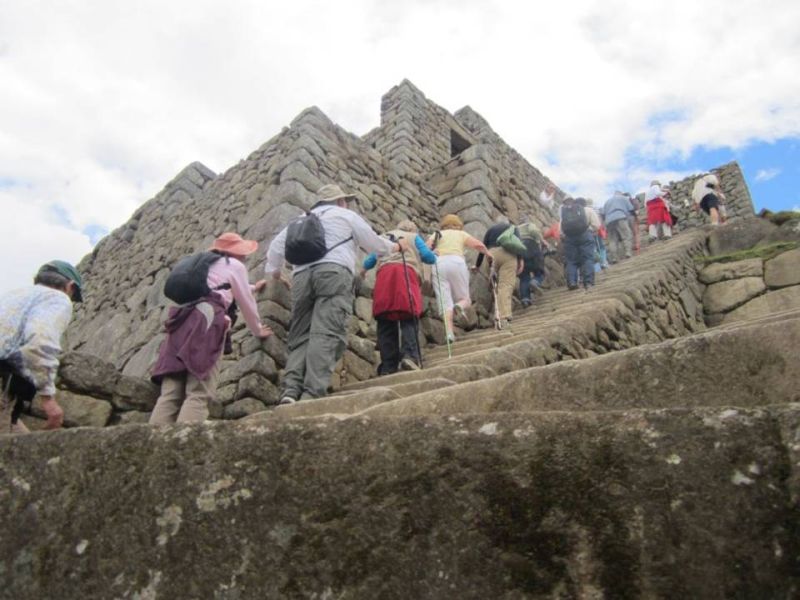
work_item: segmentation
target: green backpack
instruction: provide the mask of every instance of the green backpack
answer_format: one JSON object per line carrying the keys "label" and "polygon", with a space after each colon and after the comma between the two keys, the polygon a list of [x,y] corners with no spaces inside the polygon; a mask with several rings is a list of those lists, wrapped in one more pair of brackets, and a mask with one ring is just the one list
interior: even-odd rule
{"label": "green backpack", "polygon": [[541,233],[538,227],[532,222],[528,222],[518,226],[519,238],[523,240],[528,239],[532,240],[536,242],[541,242]]}
{"label": "green backpack", "polygon": [[497,237],[497,244],[508,252],[517,256],[522,256],[526,254],[527,250],[523,243],[515,234],[515,228],[512,224],[501,234]]}

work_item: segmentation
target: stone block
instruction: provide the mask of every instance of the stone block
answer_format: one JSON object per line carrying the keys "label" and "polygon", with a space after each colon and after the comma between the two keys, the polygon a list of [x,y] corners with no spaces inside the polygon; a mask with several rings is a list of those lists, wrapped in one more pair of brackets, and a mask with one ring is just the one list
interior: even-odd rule
{"label": "stone block", "polygon": [[120,375],[113,365],[97,356],[81,352],[67,352],[62,355],[58,374],[58,385],[71,391],[88,395],[105,398],[111,398],[115,391],[116,385]]}
{"label": "stone block", "polygon": [[726,312],[743,304],[763,292],[767,288],[763,280],[759,277],[747,277],[739,279],[719,282],[708,286],[704,292],[703,303],[705,312],[710,314]]}
{"label": "stone block", "polygon": [[759,318],[772,314],[784,311],[800,309],[800,286],[792,286],[768,292],[756,298],[725,315],[724,323],[728,323]]}
{"label": "stone block", "polygon": [[159,395],[159,387],[147,379],[122,375],[118,379],[112,397],[112,404],[119,410],[128,410],[151,411]]}
{"label": "stone block", "polygon": [[267,405],[277,404],[280,396],[279,389],[268,379],[255,372],[251,372],[243,376],[239,381],[236,396],[237,399],[249,397],[257,399]]}
{"label": "stone block", "polygon": [[246,375],[252,373],[256,373],[274,382],[277,381],[278,374],[276,365],[274,360],[264,352],[256,351],[235,361],[231,366],[224,368],[219,377],[218,385],[239,381]]}
{"label": "stone block", "polygon": [[759,277],[763,276],[763,261],[759,258],[754,258],[740,261],[723,263],[712,263],[703,268],[699,274],[699,280],[705,284],[712,284],[717,282],[746,277]]}
{"label": "stone block", "polygon": [[366,322],[369,322],[373,320],[372,310],[373,306],[373,301],[369,298],[359,297],[355,299],[355,315],[360,319]]}
{"label": "stone block", "polygon": [[240,419],[266,410],[265,404],[256,398],[247,397],[238,400],[227,406],[225,406],[222,418],[228,420]]}
{"label": "stone block", "polygon": [[765,282],[768,287],[775,288],[800,284],[800,249],[795,249],[783,253],[766,262],[765,269]]}
{"label": "stone block", "polygon": [[[106,400],[101,400],[88,396],[73,393],[66,390],[59,390],[56,395],[56,400],[64,412],[64,427],[103,427],[107,424],[112,413],[112,404]],[[41,397],[37,396],[34,400],[32,407],[32,415],[41,418],[47,418],[41,407]]]}
{"label": "stone block", "polygon": [[721,255],[751,248],[758,244],[762,239],[773,233],[777,226],[766,220],[753,217],[730,222],[716,228],[709,234],[708,243],[709,252],[713,256]]}

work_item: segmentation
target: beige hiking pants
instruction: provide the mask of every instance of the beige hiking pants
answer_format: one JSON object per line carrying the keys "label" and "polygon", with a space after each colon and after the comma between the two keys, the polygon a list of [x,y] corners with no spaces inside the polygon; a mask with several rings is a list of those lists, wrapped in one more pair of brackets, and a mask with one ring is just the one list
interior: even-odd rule
{"label": "beige hiking pants", "polygon": [[501,319],[510,319],[512,315],[512,296],[516,283],[517,257],[500,247],[495,247],[488,250],[493,258],[493,267],[498,275],[497,297],[499,313]]}
{"label": "beige hiking pants", "polygon": [[165,424],[201,422],[207,419],[209,413],[208,402],[214,397],[220,365],[216,364],[206,380],[201,380],[189,373],[173,376],[166,376],[162,379],[160,395],[149,420],[151,425],[161,425]]}

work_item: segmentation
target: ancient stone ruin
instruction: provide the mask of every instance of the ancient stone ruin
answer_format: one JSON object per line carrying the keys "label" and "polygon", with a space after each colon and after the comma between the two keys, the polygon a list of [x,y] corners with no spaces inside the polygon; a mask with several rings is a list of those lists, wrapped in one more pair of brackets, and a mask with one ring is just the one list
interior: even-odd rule
{"label": "ancient stone ruin", "polygon": [[[442,213],[457,212],[476,236],[499,219],[519,220],[521,213],[546,226],[555,216],[535,200],[548,179],[513,150],[469,107],[450,115],[406,80],[383,96],[380,127],[359,138],[338,127],[316,108],[304,110],[286,129],[220,176],[197,163],[190,165],[79,265],[90,285],[70,331],[60,383],[69,425],[93,426],[0,439],[1,589],[12,598],[555,598],[792,597],[798,593],[800,445],[800,374],[795,367],[800,334],[800,217],[778,225],[754,217],[749,193],[736,163],[718,168],[732,221],[712,229],[684,207],[693,179],[670,183],[682,220],[678,235],[603,273],[591,293],[567,291],[554,258],[543,293],[503,331],[491,330],[485,278],[472,281],[477,308],[467,316],[451,359],[441,345],[442,327],[430,296],[422,327],[427,347],[425,370],[376,378],[369,279],[358,294],[346,355],[336,369],[333,394],[321,400],[274,408],[290,306],[285,288],[272,284],[258,306],[278,334],[263,343],[237,329],[234,355],[224,366],[214,418],[227,420],[157,429],[144,424],[156,393],[144,377],[161,340],[160,328],[168,303],[161,290],[170,265],[183,255],[205,247],[222,231],[235,230],[266,245],[286,221],[314,202],[313,190],[331,181],[358,191],[358,208],[380,231],[407,217],[429,231]],[[263,273],[262,251],[248,265],[253,281]]]}

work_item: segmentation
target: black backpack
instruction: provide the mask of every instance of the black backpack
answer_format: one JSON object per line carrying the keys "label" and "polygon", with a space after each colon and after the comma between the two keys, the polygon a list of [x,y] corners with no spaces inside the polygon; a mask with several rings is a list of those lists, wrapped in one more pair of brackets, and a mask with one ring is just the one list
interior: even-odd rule
{"label": "black backpack", "polygon": [[327,248],[325,240],[325,230],[319,215],[328,211],[322,211],[318,214],[308,211],[305,215],[298,217],[288,225],[285,243],[284,255],[287,262],[296,266],[312,263],[321,259],[329,252],[335,248],[353,239],[352,236],[335,244],[331,248]]}
{"label": "black backpack", "polygon": [[[211,290],[207,283],[208,272],[211,265],[223,256],[207,251],[187,256],[179,260],[173,268],[165,282],[164,293],[167,298],[179,304],[184,304],[196,301],[210,294]],[[230,289],[230,284],[226,283],[214,289]]]}
{"label": "black backpack", "polygon": [[561,223],[561,229],[564,234],[568,236],[576,236],[585,232],[589,228],[589,223],[584,208],[576,203],[562,206]]}

